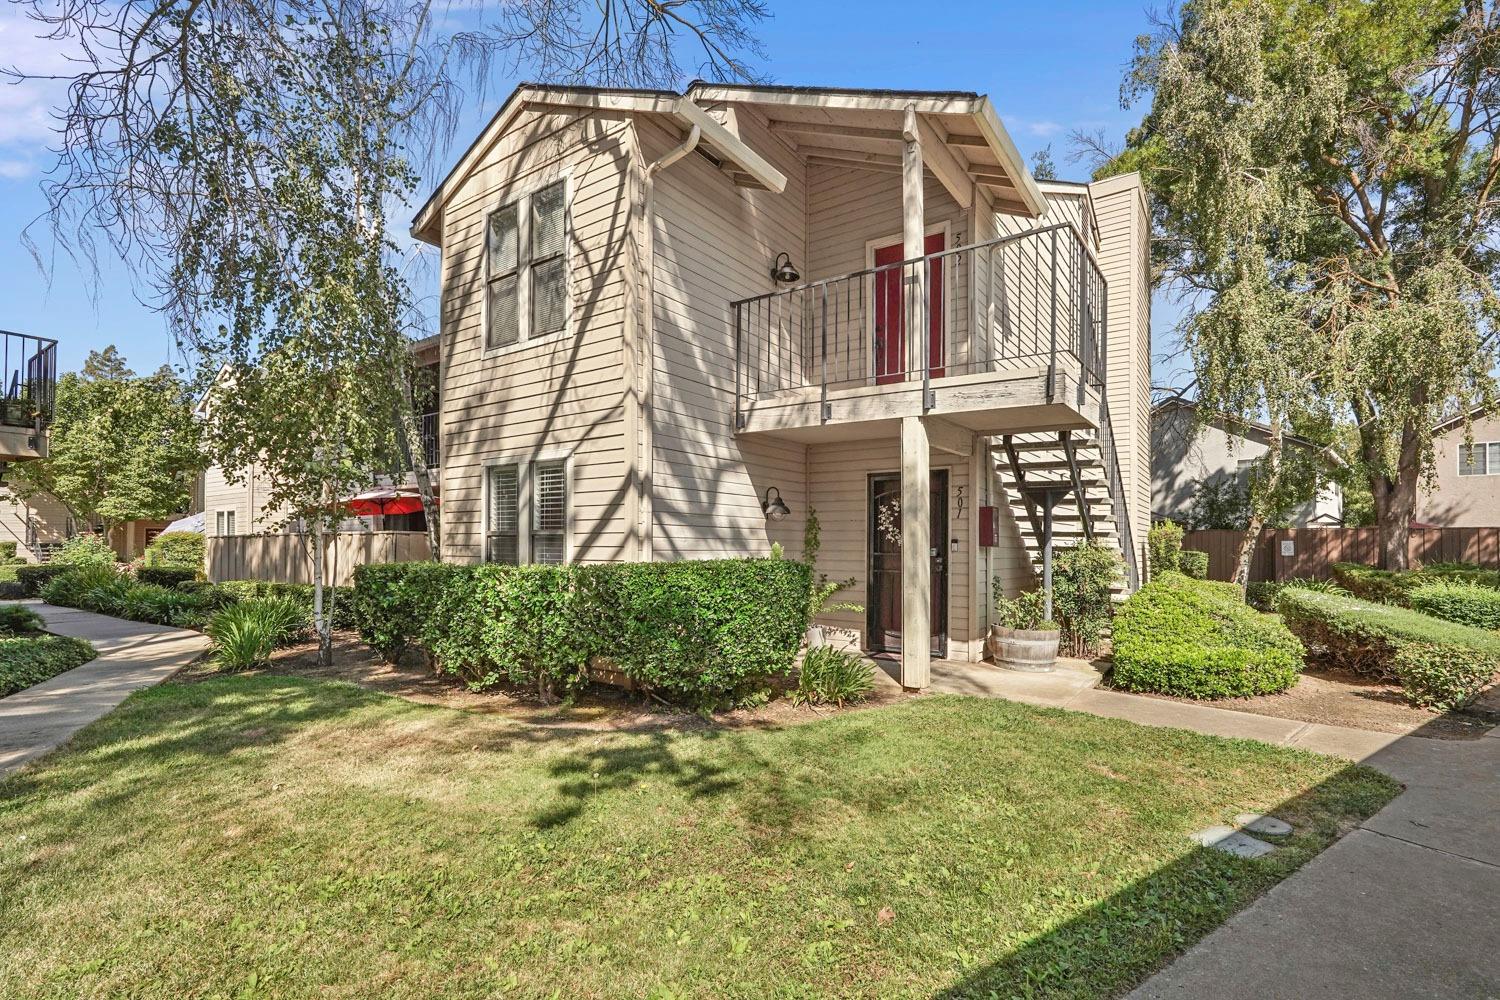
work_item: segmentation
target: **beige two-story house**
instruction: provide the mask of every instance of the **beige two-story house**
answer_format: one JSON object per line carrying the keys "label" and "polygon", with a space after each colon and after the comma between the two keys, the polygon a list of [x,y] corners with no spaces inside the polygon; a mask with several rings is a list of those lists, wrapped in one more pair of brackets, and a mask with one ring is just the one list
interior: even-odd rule
{"label": "beige two-story house", "polygon": [[444,558],[457,561],[554,562],[765,556],[778,541],[795,557],[811,509],[822,523],[821,572],[855,581],[845,597],[866,609],[827,621],[857,630],[866,651],[899,655],[904,686],[926,687],[931,656],[980,658],[994,579],[1009,592],[1033,586],[1048,546],[1097,537],[1123,550],[1133,585],[1150,512],[1148,219],[1143,189],[1134,174],[1087,185],[1036,181],[984,95],[694,84],[683,93],[521,85],[422,206],[411,232],[441,250],[441,462]]}

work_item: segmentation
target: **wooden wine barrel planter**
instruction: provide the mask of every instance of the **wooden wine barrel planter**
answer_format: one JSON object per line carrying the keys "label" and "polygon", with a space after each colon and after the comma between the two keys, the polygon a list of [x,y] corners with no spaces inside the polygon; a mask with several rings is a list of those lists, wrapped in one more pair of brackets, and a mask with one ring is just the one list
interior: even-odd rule
{"label": "wooden wine barrel planter", "polygon": [[1060,635],[1057,630],[1023,630],[991,626],[989,641],[990,652],[996,664],[1009,669],[1030,672],[1047,672],[1052,670],[1057,659]]}

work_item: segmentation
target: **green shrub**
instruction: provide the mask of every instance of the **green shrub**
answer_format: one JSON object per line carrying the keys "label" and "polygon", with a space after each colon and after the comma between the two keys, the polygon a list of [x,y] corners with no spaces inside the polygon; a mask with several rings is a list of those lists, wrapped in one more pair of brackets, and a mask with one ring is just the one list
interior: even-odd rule
{"label": "green shrub", "polygon": [[20,637],[0,638],[0,697],[20,691],[88,662],[96,656],[95,650],[87,641],[73,637],[45,635],[36,637]]}
{"label": "green shrub", "polygon": [[1174,522],[1163,521],[1155,524],[1148,532],[1147,540],[1148,550],[1148,567],[1152,576],[1165,572],[1178,571],[1184,533],[1182,527]]}
{"label": "green shrub", "polygon": [[51,563],[67,566],[113,566],[117,561],[116,555],[102,536],[91,534],[81,534],[68,539],[56,554],[52,556]]}
{"label": "green shrub", "polygon": [[1033,630],[1040,629],[1046,619],[1045,602],[1045,592],[1041,590],[1025,591],[1012,598],[1004,597],[1000,577],[995,580],[996,594],[994,606],[995,612],[995,623],[1002,628],[1021,630]]}
{"label": "green shrub", "polygon": [[[301,602],[310,620],[312,616],[314,589],[311,584],[251,580],[223,581],[216,585],[224,594],[240,600],[254,598],[285,598]],[[353,587],[325,586],[324,591],[324,611],[330,615],[333,629],[350,629],[357,626],[353,606]]]}
{"label": "green shrub", "polygon": [[12,539],[8,541],[0,541],[0,563],[9,563],[17,558],[18,543]]}
{"label": "green shrub", "polygon": [[1179,569],[1186,576],[1196,579],[1206,579],[1208,575],[1209,563],[1209,555],[1206,551],[1196,550],[1182,550],[1179,555]]}
{"label": "green shrub", "polygon": [[0,579],[0,600],[18,600],[27,596],[25,585],[16,580],[6,580]]}
{"label": "green shrub", "polygon": [[1348,591],[1334,582],[1312,578],[1296,578],[1286,581],[1261,581],[1249,583],[1246,592],[1246,601],[1257,610],[1264,612],[1276,612],[1279,593],[1286,588],[1299,588],[1343,595],[1347,595]]}
{"label": "green shrub", "polygon": [[363,637],[388,656],[410,645],[421,645],[441,668],[479,687],[505,679],[549,693],[570,690],[585,680],[590,659],[600,655],[639,686],[700,707],[733,703],[765,688],[767,679],[789,673],[806,626],[812,573],[805,563],[781,559],[740,559],[556,567],[458,566],[412,563],[360,568],[355,575],[354,617]]}
{"label": "green shrub", "polygon": [[102,588],[108,589],[113,582],[120,579],[120,575],[111,564],[70,567],[67,572],[54,575],[42,588],[41,595],[44,601],[62,607],[78,608],[86,610],[96,610],[88,600],[88,595]]}
{"label": "green shrub", "polygon": [[165,587],[176,587],[181,583],[195,580],[197,576],[197,571],[191,569],[143,565],[136,571],[136,578],[140,583],[157,585]]}
{"label": "green shrub", "polygon": [[1409,572],[1403,573],[1350,563],[1335,563],[1331,570],[1333,580],[1355,597],[1364,600],[1401,606],[1407,606],[1409,592],[1423,582],[1417,575]]}
{"label": "green shrub", "polygon": [[1400,683],[1407,698],[1415,704],[1445,710],[1467,705],[1500,670],[1500,635],[1433,617],[1414,610],[1343,596],[1302,589],[1285,589],[1277,604],[1288,627],[1335,666]]}
{"label": "green shrub", "polygon": [[203,628],[210,641],[215,660],[221,669],[235,671],[249,669],[267,663],[285,625],[283,603],[251,599],[242,601],[216,612]]}
{"label": "green shrub", "polygon": [[1295,684],[1302,668],[1303,647],[1275,616],[1256,612],[1243,602],[1235,585],[1193,580],[1168,572],[1139,590],[1124,603],[1113,621],[1113,682],[1124,689],[1198,698],[1241,697],[1280,692]]}
{"label": "green shrub", "polygon": [[800,668],[797,688],[792,692],[791,699],[794,704],[834,704],[842,707],[845,703],[863,701],[874,691],[876,665],[854,652],[823,645],[807,652]]}
{"label": "green shrub", "polygon": [[45,585],[53,579],[71,571],[74,567],[69,565],[48,563],[41,565],[29,565],[18,567],[16,571],[16,579],[24,588],[25,596],[32,597],[40,596]]}
{"label": "green shrub", "polygon": [[1100,650],[1104,633],[1114,613],[1112,588],[1120,579],[1123,572],[1123,562],[1118,551],[1095,540],[1060,550],[1055,557],[1053,573],[1053,617],[1057,619],[1061,633],[1061,648],[1074,656],[1094,655]]}
{"label": "green shrub", "polygon": [[42,629],[44,624],[43,619],[33,611],[26,607],[18,605],[0,605],[0,636],[12,636],[36,633]]}
{"label": "green shrub", "polygon": [[202,533],[191,531],[170,531],[156,536],[143,552],[143,566],[158,569],[175,569],[190,570],[195,576],[202,573],[205,561],[205,538]]}
{"label": "green shrub", "polygon": [[1491,631],[1500,630],[1500,590],[1472,583],[1443,580],[1424,584],[1411,590],[1408,595],[1409,606],[1414,610],[1444,620]]}

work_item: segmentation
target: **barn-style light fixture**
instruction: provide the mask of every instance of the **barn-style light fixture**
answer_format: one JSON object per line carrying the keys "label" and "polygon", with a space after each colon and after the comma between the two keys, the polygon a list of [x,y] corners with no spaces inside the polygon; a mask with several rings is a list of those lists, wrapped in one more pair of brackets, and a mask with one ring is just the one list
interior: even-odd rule
{"label": "barn-style light fixture", "polygon": [[782,252],[776,257],[771,270],[771,276],[776,283],[794,283],[800,280],[801,276],[792,264],[788,253]]}
{"label": "barn-style light fixture", "polygon": [[790,509],[782,499],[779,490],[775,487],[768,487],[762,503],[763,512],[768,519],[774,521],[784,520],[790,513]]}

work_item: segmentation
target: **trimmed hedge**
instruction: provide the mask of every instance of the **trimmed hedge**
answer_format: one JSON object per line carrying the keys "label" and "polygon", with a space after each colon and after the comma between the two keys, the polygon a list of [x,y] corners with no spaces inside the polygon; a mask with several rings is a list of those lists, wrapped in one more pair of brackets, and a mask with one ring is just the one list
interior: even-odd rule
{"label": "trimmed hedge", "polygon": [[134,621],[185,628],[201,628],[216,609],[234,601],[233,597],[213,589],[189,590],[140,582],[107,566],[72,567],[72,571],[56,576],[45,585],[41,596],[49,603],[64,607],[71,607]]}
{"label": "trimmed hedge", "polygon": [[180,530],[162,533],[152,540],[143,554],[143,565],[155,568],[188,569],[196,575],[202,572],[205,561],[205,536],[200,532]]}
{"label": "trimmed hedge", "polygon": [[1285,624],[1309,645],[1321,651],[1332,664],[1356,672],[1400,682],[1407,699],[1418,705],[1447,710],[1467,706],[1500,670],[1500,635],[1433,617],[1414,610],[1305,589],[1291,588],[1282,591],[1278,603]]}
{"label": "trimmed hedge", "polygon": [[1202,580],[1207,578],[1209,567],[1209,553],[1205,551],[1184,549],[1178,555],[1178,568],[1182,573],[1190,578]]}
{"label": "trimmed hedge", "polygon": [[1472,583],[1440,581],[1421,585],[1409,592],[1409,604],[1413,610],[1444,620],[1491,631],[1500,630],[1500,590]]}
{"label": "trimmed hedge", "polygon": [[1303,646],[1275,617],[1249,608],[1236,585],[1190,579],[1175,573],[1163,573],[1126,600],[1113,621],[1113,682],[1124,689],[1206,699],[1248,696],[1281,692],[1295,684],[1303,666]]}
{"label": "trimmed hedge", "polygon": [[16,569],[17,581],[24,587],[26,597],[39,597],[44,586],[51,580],[76,568],[70,565],[60,564],[23,565]]}
{"label": "trimmed hedge", "polygon": [[181,583],[195,580],[198,572],[192,569],[144,565],[137,569],[136,578],[141,584],[152,584],[165,587],[176,587]]}
{"label": "trimmed hedge", "polygon": [[807,599],[812,573],[804,563],[774,558],[578,566],[450,566],[420,562],[357,567],[352,607],[362,637],[388,657],[414,645],[426,649],[443,669],[480,688],[504,681],[535,687],[544,694],[573,690],[587,681],[591,662],[598,657],[642,687],[704,708],[740,700],[773,677],[788,675],[807,625]]}
{"label": "trimmed hedge", "polygon": [[72,637],[45,635],[37,637],[0,638],[0,698],[23,690],[90,661],[98,654],[87,641]]}
{"label": "trimmed hedge", "polygon": [[1333,579],[1355,597],[1368,601],[1403,606],[1407,605],[1410,591],[1421,585],[1422,581],[1416,573],[1384,570],[1359,564],[1335,563],[1331,570]]}

